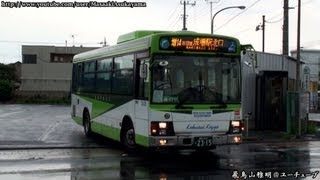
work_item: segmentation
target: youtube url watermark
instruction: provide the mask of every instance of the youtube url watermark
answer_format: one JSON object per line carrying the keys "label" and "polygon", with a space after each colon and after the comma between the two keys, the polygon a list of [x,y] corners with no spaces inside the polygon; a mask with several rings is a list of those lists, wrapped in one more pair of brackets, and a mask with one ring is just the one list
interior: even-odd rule
{"label": "youtube url watermark", "polygon": [[50,1],[44,2],[28,2],[18,1],[14,2],[8,1],[1,1],[1,7],[14,8],[21,8],[30,7],[39,8],[52,7],[56,7],[81,8],[85,8],[106,7],[127,7],[131,8],[138,7],[147,7],[147,6],[146,2],[130,2],[124,1],[120,2],[116,1],[96,2],[98,1],[80,2],[75,1],[73,2],[58,2],[54,1],[48,2]]}

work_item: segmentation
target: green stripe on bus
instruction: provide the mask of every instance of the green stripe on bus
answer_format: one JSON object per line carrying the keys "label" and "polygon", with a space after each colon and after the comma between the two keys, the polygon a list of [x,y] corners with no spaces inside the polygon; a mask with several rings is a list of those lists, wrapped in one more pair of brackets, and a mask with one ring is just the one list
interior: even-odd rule
{"label": "green stripe on bus", "polygon": [[149,146],[149,138],[145,136],[137,134],[135,134],[135,140],[137,144],[142,146],[147,147]]}
{"label": "green stripe on bus", "polygon": [[72,118],[77,124],[82,125],[83,125],[82,118],[80,117],[72,117]]}
{"label": "green stripe on bus", "polygon": [[91,117],[92,119],[95,118],[104,113],[116,105],[102,101],[97,100],[89,97],[81,96],[80,97],[92,103],[92,113]]}
{"label": "green stripe on bus", "polygon": [[100,128],[100,133],[104,136],[117,141],[120,141],[120,129],[109,126],[108,125],[100,124],[101,130]]}
{"label": "green stripe on bus", "polygon": [[[94,121],[91,125],[91,127],[93,131],[102,135],[106,137],[120,142],[120,134],[121,132],[119,128],[112,127],[101,123],[95,122]],[[135,140],[137,144],[143,146],[148,147],[149,145],[149,141],[148,137],[142,135],[136,134],[135,135]]]}

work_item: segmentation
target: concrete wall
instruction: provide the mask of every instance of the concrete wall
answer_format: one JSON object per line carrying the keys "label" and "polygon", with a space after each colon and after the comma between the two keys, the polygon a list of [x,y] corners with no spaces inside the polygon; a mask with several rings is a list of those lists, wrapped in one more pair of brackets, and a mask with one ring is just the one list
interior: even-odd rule
{"label": "concrete wall", "polygon": [[22,45],[22,54],[33,54],[37,55],[37,64],[48,63],[50,63],[50,59],[51,53],[62,54],[76,54],[99,48],[100,47],[64,47],[46,46],[36,46]]}
{"label": "concrete wall", "polygon": [[[21,83],[19,95],[26,96],[31,96],[35,95],[42,94],[50,96],[61,96],[61,94],[68,94],[70,91],[71,82],[72,74],[72,63],[55,63],[50,62],[51,53],[60,54],[76,54],[97,48],[72,47],[68,47],[40,46],[22,46],[22,54],[33,54],[37,55],[37,64],[21,64]],[[56,91],[58,93],[52,93]]]}
{"label": "concrete wall", "polygon": [[25,91],[70,91],[70,87],[72,75],[72,64],[70,63],[47,63],[45,64],[22,64],[22,74],[23,76],[21,78],[22,82],[20,90]]}

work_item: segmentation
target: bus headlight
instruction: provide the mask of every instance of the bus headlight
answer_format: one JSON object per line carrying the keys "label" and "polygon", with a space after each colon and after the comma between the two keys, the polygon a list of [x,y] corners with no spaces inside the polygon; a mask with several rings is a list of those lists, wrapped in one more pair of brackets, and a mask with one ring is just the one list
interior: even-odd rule
{"label": "bus headlight", "polygon": [[153,121],[155,122],[151,122],[150,127],[151,128],[150,131],[152,136],[171,136],[175,135],[174,131],[173,124],[172,122],[161,122]]}
{"label": "bus headlight", "polygon": [[240,127],[240,121],[232,121],[231,123],[233,127]]}
{"label": "bus headlight", "polygon": [[166,129],[167,125],[167,123],[165,122],[160,122],[159,124],[159,128],[164,129]]}
{"label": "bus headlight", "polygon": [[230,122],[229,133],[241,133],[242,131],[242,124],[240,120],[234,120]]}

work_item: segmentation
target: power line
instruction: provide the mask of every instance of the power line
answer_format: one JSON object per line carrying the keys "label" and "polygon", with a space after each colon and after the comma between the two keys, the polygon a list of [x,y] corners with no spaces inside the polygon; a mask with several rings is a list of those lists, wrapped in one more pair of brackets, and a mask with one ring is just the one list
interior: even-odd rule
{"label": "power line", "polygon": [[261,1],[262,0],[258,0],[256,1],[247,8],[242,11],[230,19],[225,23],[219,27],[214,31],[216,31],[220,29],[229,23],[234,19],[240,15],[245,12],[252,7],[257,4],[257,3]]}
{"label": "power line", "polygon": [[173,29],[177,24],[181,18],[181,17],[180,13],[176,18],[176,19],[177,20],[172,23],[170,23],[172,24],[168,27],[171,28]]}
{"label": "power line", "polygon": [[274,21],[264,21],[267,23],[271,23],[269,24],[281,22],[283,19],[282,17],[281,19]]}
{"label": "power line", "polygon": [[219,0],[218,3],[212,10],[214,10],[221,6],[223,3],[224,2],[226,1],[223,1]]}
{"label": "power line", "polygon": [[236,36],[241,33],[251,30],[252,30],[252,27],[248,27],[250,28],[247,28],[237,32],[238,33],[234,33],[233,35],[230,36]]}
{"label": "power line", "polygon": [[[281,9],[281,11],[282,12],[278,13],[267,20],[268,21],[269,21],[276,18],[281,17],[283,13]],[[309,0],[309,1],[302,3],[301,7],[302,6],[303,6],[307,4],[312,2],[314,0]],[[297,5],[294,6],[290,8],[295,8],[299,6]]]}
{"label": "power line", "polygon": [[[35,42],[29,41],[18,41],[4,40],[0,40],[0,43],[9,43],[24,44],[47,44],[51,45],[56,44],[65,44],[65,42],[39,42],[33,41]],[[77,42],[79,43],[74,43],[79,45],[86,44],[99,44],[96,42],[89,42],[85,43]]]}
{"label": "power line", "polygon": [[[199,18],[203,18],[203,16],[207,14],[209,12],[210,8],[210,6],[204,6],[206,7],[202,8],[201,12],[199,13],[195,19],[195,20],[199,20]],[[221,5],[220,1],[221,3],[221,0],[217,0],[217,2],[214,2],[215,4],[220,3]],[[215,6],[212,10],[212,11],[218,7],[219,6]]]}
{"label": "power line", "polygon": [[[283,19],[282,14],[284,13],[280,12],[282,13],[278,13],[270,18],[267,19],[269,20],[266,20],[266,23],[277,23],[282,21]],[[242,30],[234,34],[235,35],[236,35],[243,32],[250,30],[252,28],[248,28],[244,30]],[[302,4],[302,6],[309,3],[313,1],[314,0],[310,0]],[[277,17],[281,17],[279,20],[271,21],[272,20],[276,18],[279,18]],[[298,6],[297,5],[295,6],[294,7],[294,8]]]}
{"label": "power line", "polygon": [[179,21],[181,13],[182,13],[183,9],[181,9],[178,14],[177,13],[175,20],[174,18],[174,22],[173,20],[172,23],[167,26],[167,29],[173,28]]}
{"label": "power line", "polygon": [[[177,10],[180,5],[180,3],[178,3],[176,7],[175,7],[173,12],[172,10],[172,12],[168,19],[168,23],[170,21],[173,15]],[[179,12],[179,14],[180,14],[180,13]]]}
{"label": "power line", "polygon": [[[314,40],[316,41],[311,41],[301,44],[301,48],[304,47],[304,48],[308,47],[312,47],[320,45],[320,40]],[[297,45],[290,45],[289,48],[291,49],[295,49],[295,51],[297,47],[295,46]]]}

